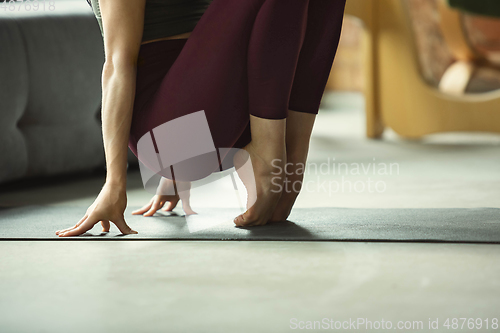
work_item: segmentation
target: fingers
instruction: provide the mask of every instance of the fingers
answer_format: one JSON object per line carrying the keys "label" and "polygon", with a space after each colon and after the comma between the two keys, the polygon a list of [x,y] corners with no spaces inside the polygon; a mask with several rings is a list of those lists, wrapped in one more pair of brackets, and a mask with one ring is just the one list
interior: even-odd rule
{"label": "fingers", "polygon": [[86,220],[88,216],[87,212],[75,225],[75,226],[61,230],[56,231],[56,235],[58,235],[63,232],[64,232],[77,228],[81,223]]}
{"label": "fingers", "polygon": [[153,203],[150,208],[147,212],[142,215],[145,216],[153,216],[156,212],[158,210],[163,207],[166,201],[163,201],[156,197]]}
{"label": "fingers", "polygon": [[82,234],[86,232],[91,229],[98,222],[100,221],[96,220],[91,220],[91,216],[89,216],[75,228],[73,228],[67,231],[59,233],[59,237],[77,236]]}
{"label": "fingers", "polygon": [[71,227],[64,229],[58,230],[56,231],[56,235],[58,235],[58,234],[63,232],[68,231],[77,227],[78,227],[78,224],[76,224],[72,227]]}
{"label": "fingers", "polygon": [[159,210],[170,212],[175,208],[180,200],[178,196],[170,195],[157,195],[151,199],[150,202],[141,208],[136,210],[132,212],[132,215],[142,215],[147,217],[152,216]]}
{"label": "fingers", "polygon": [[[59,237],[77,236],[85,233],[93,228],[95,224],[99,222],[99,220],[89,216],[86,220],[81,223],[78,227],[74,228],[70,228],[69,230],[59,233]],[[119,218],[115,220],[117,221],[112,221],[118,228],[122,234],[137,234],[139,233],[128,226],[123,218]],[[109,221],[101,221],[104,230],[106,227],[108,232],[110,228]]]}
{"label": "fingers", "polygon": [[171,212],[176,206],[177,205],[179,201],[178,199],[174,199],[174,200],[169,201],[164,208],[161,209],[164,211]]}
{"label": "fingers", "polygon": [[150,202],[141,208],[132,212],[133,215],[141,215],[148,211],[151,207],[153,205],[154,199],[154,198],[150,200]]}
{"label": "fingers", "polygon": [[67,231],[77,228],[77,225],[74,226],[69,228],[56,231],[56,235],[58,235]]}
{"label": "fingers", "polygon": [[122,234],[138,234],[138,232],[129,227],[123,218],[113,222],[118,228]]}
{"label": "fingers", "polygon": [[110,222],[106,220],[102,220],[104,221],[101,221],[101,225],[103,229],[102,228],[102,232],[109,232],[110,230]]}

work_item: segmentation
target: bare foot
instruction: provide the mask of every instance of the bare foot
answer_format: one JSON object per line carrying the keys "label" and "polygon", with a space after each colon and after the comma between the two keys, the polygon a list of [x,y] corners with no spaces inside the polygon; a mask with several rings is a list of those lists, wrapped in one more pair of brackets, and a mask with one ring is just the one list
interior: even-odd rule
{"label": "bare foot", "polygon": [[302,187],[304,167],[305,163],[299,162],[293,162],[287,160],[286,171],[286,177],[283,186],[283,190],[279,201],[270,219],[271,222],[286,221],[290,214],[293,206],[300,191]]}
{"label": "bare foot", "polygon": [[309,147],[310,139],[316,115],[289,110],[286,122],[286,141],[287,163],[285,167],[286,178],[284,182],[282,195],[271,218],[271,221],[285,221],[290,214],[297,197],[302,187],[304,169],[306,164]]}
{"label": "bare foot", "polygon": [[248,196],[247,201],[247,210],[242,214],[233,219],[235,224],[242,227],[264,225],[269,221],[281,196],[281,188],[283,184],[283,177],[284,173],[278,171],[282,170],[285,163],[285,153],[273,160],[266,159],[257,151],[252,142],[239,151],[235,155],[233,160],[237,173],[247,189]]}

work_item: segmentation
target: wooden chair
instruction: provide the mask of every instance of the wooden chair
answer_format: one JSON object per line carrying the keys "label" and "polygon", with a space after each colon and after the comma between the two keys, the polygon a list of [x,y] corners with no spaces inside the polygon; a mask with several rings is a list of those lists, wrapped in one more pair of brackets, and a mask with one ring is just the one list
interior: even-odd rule
{"label": "wooden chair", "polygon": [[[346,14],[356,16],[364,22],[364,38],[366,47],[365,62],[366,133],[369,138],[381,138],[385,127],[390,127],[401,136],[409,138],[417,138],[430,133],[454,131],[477,131],[500,132],[500,91],[495,91],[477,94],[463,94],[468,79],[474,68],[474,62],[477,56],[466,42],[459,18],[459,13],[447,7],[447,3],[440,3],[440,13],[442,17],[443,33],[457,61],[444,75],[439,87],[433,87],[425,82],[419,70],[417,53],[409,17],[404,0],[347,0]],[[457,81],[457,72],[462,79]]]}

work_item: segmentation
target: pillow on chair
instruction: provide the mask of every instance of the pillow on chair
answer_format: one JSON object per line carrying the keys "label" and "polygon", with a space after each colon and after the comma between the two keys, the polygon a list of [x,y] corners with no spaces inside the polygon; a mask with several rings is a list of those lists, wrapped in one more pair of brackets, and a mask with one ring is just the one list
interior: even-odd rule
{"label": "pillow on chair", "polygon": [[[418,54],[418,59],[422,76],[427,83],[434,87],[438,87],[445,73],[456,60],[449,48],[440,26],[440,16],[438,8],[438,0],[407,0],[408,11]],[[485,17],[464,13],[464,31],[472,47],[482,58],[499,67],[500,63],[500,28],[499,19]],[[472,93],[480,93],[500,89],[500,69],[480,66],[475,68],[466,87],[465,92]],[[490,0],[448,0],[463,3],[487,2]],[[492,0],[499,3],[495,6],[500,7],[500,0]]]}

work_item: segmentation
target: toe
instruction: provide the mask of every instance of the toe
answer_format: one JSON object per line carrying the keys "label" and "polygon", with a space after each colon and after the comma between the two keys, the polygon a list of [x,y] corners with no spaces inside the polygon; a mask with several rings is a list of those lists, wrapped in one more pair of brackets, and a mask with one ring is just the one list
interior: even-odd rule
{"label": "toe", "polygon": [[234,223],[238,226],[243,226],[245,221],[243,217],[243,214],[242,214],[238,216],[234,219]]}
{"label": "toe", "polygon": [[234,222],[237,226],[246,227],[257,225],[260,225],[261,219],[253,213],[249,211],[244,212],[246,213],[241,214],[234,219]]}

